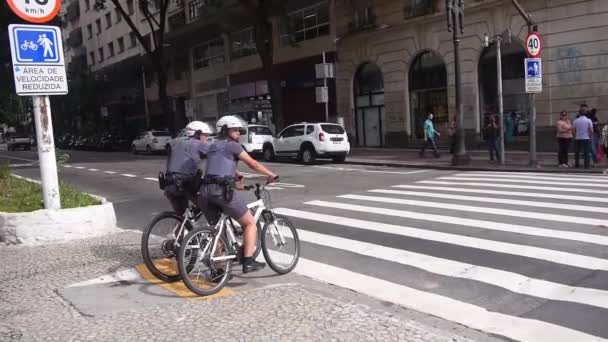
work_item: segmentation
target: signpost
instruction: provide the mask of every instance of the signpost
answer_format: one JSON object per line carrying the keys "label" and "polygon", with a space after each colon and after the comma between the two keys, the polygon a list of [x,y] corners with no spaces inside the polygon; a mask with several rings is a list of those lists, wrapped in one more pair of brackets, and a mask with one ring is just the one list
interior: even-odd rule
{"label": "signpost", "polygon": [[542,60],[539,58],[526,58],[525,61],[525,83],[526,93],[542,93]]}
{"label": "signpost", "polygon": [[542,51],[542,41],[539,33],[537,32],[531,32],[527,35],[526,40],[526,49],[527,53],[530,58],[535,58],[540,57],[540,55]]}
{"label": "signpost", "polygon": [[[60,198],[57,173],[50,101],[48,95],[62,95],[68,93],[67,80],[64,61],[61,31],[59,27],[36,25],[10,24],[8,29],[12,59],[16,93],[21,96],[33,96],[34,113],[44,204],[46,209],[60,209]],[[32,0],[32,4],[27,0],[22,0],[18,3],[14,0],[8,0],[11,7],[18,15],[27,20],[35,22],[46,22],[56,15],[55,9],[59,9],[59,3],[55,0]],[[51,12],[47,12],[50,5],[54,6]]]}

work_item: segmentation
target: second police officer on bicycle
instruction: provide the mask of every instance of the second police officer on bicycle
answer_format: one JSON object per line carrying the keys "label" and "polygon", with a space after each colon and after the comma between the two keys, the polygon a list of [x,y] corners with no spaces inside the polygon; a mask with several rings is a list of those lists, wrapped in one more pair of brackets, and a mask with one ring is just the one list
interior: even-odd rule
{"label": "second police officer on bicycle", "polygon": [[199,205],[207,217],[208,222],[212,225],[216,223],[222,212],[234,219],[243,227],[244,236],[242,262],[243,273],[258,271],[265,267],[265,263],[255,261],[252,256],[256,248],[257,234],[257,229],[253,216],[247,207],[246,203],[240,195],[234,191],[237,186],[237,180],[235,176],[239,160],[244,162],[249,168],[268,177],[268,183],[276,181],[279,177],[256,161],[243,149],[239,142],[241,131],[244,127],[242,120],[234,116],[223,116],[216,124],[219,139],[211,145],[207,154],[207,164],[206,173],[199,194]]}

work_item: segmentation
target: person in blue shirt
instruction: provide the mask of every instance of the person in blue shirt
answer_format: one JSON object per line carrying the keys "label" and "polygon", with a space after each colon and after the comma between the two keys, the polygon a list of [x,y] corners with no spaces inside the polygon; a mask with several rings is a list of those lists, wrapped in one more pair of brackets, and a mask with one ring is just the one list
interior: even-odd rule
{"label": "person in blue shirt", "polygon": [[427,120],[424,123],[423,129],[424,131],[424,138],[425,142],[419,154],[421,158],[424,157],[424,153],[428,145],[431,145],[433,149],[435,157],[439,159],[439,154],[436,147],[435,139],[435,135],[440,136],[440,133],[434,129],[433,120],[434,114],[429,112]]}

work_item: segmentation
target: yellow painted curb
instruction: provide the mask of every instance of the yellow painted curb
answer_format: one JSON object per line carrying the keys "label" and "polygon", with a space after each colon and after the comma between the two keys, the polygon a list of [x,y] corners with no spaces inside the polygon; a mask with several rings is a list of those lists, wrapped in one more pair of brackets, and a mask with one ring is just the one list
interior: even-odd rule
{"label": "yellow painted curb", "polygon": [[[209,296],[199,296],[191,292],[182,281],[177,281],[172,283],[168,283],[158,279],[152,274],[144,264],[139,264],[134,268],[140,273],[144,279],[173,293],[180,297],[188,299],[206,299],[217,298],[235,294],[237,291],[228,288],[224,288],[216,294]],[[169,259],[162,259],[155,262],[158,268],[162,270],[164,268],[169,267],[175,270],[177,268],[174,261]]]}

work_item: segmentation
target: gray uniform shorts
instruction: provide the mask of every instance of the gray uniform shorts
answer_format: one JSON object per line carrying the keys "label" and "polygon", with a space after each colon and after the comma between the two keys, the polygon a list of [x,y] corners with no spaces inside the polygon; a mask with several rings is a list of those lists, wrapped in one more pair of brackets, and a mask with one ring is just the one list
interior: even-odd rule
{"label": "gray uniform shorts", "polygon": [[222,186],[215,184],[206,184],[201,187],[200,194],[198,197],[200,207],[206,215],[208,222],[212,223],[217,222],[222,212],[234,219],[240,219],[248,210],[246,203],[237,191],[235,191],[232,198],[229,202],[225,200],[223,195]]}

